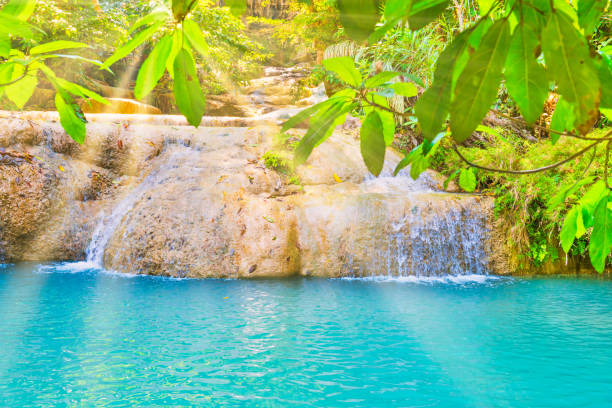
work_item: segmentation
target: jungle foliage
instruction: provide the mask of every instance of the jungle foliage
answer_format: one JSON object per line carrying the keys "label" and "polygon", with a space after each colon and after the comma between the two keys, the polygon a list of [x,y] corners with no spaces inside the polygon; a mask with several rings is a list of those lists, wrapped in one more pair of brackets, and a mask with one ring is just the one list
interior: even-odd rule
{"label": "jungle foliage", "polygon": [[[561,234],[561,244],[566,251],[589,230],[590,234],[588,249],[591,261],[596,270],[603,271],[612,246],[612,194],[608,178],[609,152],[612,142],[612,131],[596,137],[588,134],[600,117],[612,115],[612,62],[609,48],[592,39],[609,4],[606,0],[580,0],[575,7],[562,0],[512,0],[504,2],[482,0],[478,2],[479,16],[455,36],[437,58],[433,82],[420,97],[412,112],[394,110],[388,102],[395,95],[414,96],[418,93],[414,83],[393,82],[400,73],[392,71],[375,72],[359,69],[352,57],[344,56],[326,59],[322,64],[343,82],[344,87],[325,101],[301,112],[286,123],[285,130],[307,120],[311,125],[296,150],[295,161],[303,164],[315,147],[331,135],[335,127],[343,123],[348,113],[354,112],[364,117],[360,133],[363,160],[372,174],[377,175],[382,171],[386,147],[392,142],[396,117],[416,118],[423,141],[400,162],[394,173],[409,165],[414,178],[427,169],[441,140],[450,140],[452,149],[467,166],[452,173],[467,192],[477,188],[473,167],[483,171],[520,175],[546,171],[567,164],[604,144],[605,154],[602,178],[560,184],[555,205],[564,202],[581,188],[589,189],[568,213]],[[508,93],[527,126],[534,126],[542,114],[550,92],[561,95],[547,131],[551,134],[550,142],[554,144],[562,137],[576,139],[576,150],[562,160],[533,169],[519,169],[481,166],[463,156],[460,146],[478,130],[484,129],[481,122],[490,111],[502,89]],[[447,0],[389,0],[383,5],[371,0],[338,0],[340,19],[346,33],[358,44],[366,43],[373,47],[391,30],[398,26],[415,31],[425,28],[450,6]]]}
{"label": "jungle foliage", "polygon": [[[558,177],[555,198],[545,204],[553,211],[562,204],[571,206],[560,233],[562,249],[569,251],[588,237],[588,251],[594,268],[603,271],[612,247],[612,196],[608,175],[612,131],[590,134],[593,126],[612,116],[612,66],[609,23],[603,24],[609,8],[608,0],[582,0],[572,3],[561,0],[480,0],[476,3],[442,0],[302,0],[293,5],[303,11],[292,24],[280,24],[279,35],[286,41],[298,44],[306,39],[316,48],[349,39],[351,51],[322,60],[322,67],[337,80],[335,93],[327,100],[302,111],[283,125],[283,132],[308,120],[309,128],[295,149],[295,166],[305,162],[315,147],[324,142],[349,114],[363,117],[360,133],[362,158],[372,175],[381,174],[387,146],[392,145],[399,123],[414,124],[422,140],[399,164],[395,173],[408,166],[415,179],[442,154],[455,157],[461,165],[448,171],[449,179],[456,178],[463,190],[474,191],[482,182],[484,174],[529,175],[559,168],[577,161],[588,167],[579,177]],[[191,125],[199,126],[206,104],[198,63],[228,65],[233,58],[231,52],[219,53],[217,45],[225,42],[237,49],[258,48],[242,36],[239,17],[246,11],[246,0],[225,1],[227,7],[219,7],[207,0],[161,0],[157,2],[135,2],[127,14],[102,10],[118,33],[113,55],[105,59],[86,54],[87,42],[113,30],[87,32],[78,21],[71,23],[76,29],[64,31],[65,38],[49,37],[49,32],[62,29],[62,24],[50,23],[34,14],[37,0],[7,0],[0,11],[0,93],[21,109],[43,79],[56,89],[55,102],[62,126],[75,141],[84,142],[86,120],[76,100],[89,98],[104,103],[105,99],[83,86],[57,75],[56,60],[78,60],[110,75],[114,66],[143,46],[149,51],[138,71],[134,91],[137,99],[144,99],[168,77],[179,109]],[[501,96],[521,115],[521,125],[550,135],[549,143],[555,146],[561,138],[568,156],[528,169],[520,159],[509,164],[502,156],[483,163],[471,154],[469,143],[475,132],[496,133],[482,123]],[[542,123],[542,114],[552,94],[559,96],[551,121]],[[419,97],[413,107],[398,107],[394,100]],[[594,161],[602,171],[592,176],[588,169]],[[315,28],[296,36],[291,27]],[[381,67],[366,63],[382,59],[390,61]],[[413,54],[402,56],[420,49],[418,64]],[[432,23],[442,30],[431,31]],[[356,59],[355,50],[365,57]]]}

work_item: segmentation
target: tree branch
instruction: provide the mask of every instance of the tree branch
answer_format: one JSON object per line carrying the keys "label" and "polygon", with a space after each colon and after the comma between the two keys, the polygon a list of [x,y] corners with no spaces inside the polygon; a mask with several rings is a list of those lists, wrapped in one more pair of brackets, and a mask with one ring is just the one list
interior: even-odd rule
{"label": "tree branch", "polygon": [[25,65],[25,69],[23,74],[19,77],[7,83],[0,83],[0,87],[3,87],[11,85],[21,80],[27,76],[28,74],[29,69],[29,65]]}
{"label": "tree branch", "polygon": [[[479,169],[492,172],[501,173],[520,175],[531,174],[546,171],[560,166],[582,155],[605,140],[598,140],[567,158],[563,160],[550,165],[534,169],[524,170],[510,170],[481,166],[471,162],[461,154],[456,144],[452,145],[454,151],[456,152],[460,159],[470,166]],[[612,135],[612,131],[608,133]]]}

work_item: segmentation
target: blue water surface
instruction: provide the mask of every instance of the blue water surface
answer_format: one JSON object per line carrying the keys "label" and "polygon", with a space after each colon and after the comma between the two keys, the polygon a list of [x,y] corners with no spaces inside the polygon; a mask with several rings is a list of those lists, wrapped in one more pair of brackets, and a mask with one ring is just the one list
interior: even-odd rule
{"label": "blue water surface", "polygon": [[0,267],[0,406],[15,407],[189,407],[193,406],[236,407],[612,407],[612,281],[586,278],[425,280],[383,281],[303,279],[250,281],[206,280],[177,280],[149,277],[127,277],[88,270],[25,265]]}

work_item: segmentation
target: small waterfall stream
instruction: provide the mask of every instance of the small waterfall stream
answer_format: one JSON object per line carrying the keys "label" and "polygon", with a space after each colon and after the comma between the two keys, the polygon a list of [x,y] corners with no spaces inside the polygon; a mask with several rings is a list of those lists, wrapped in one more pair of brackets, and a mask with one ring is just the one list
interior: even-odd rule
{"label": "small waterfall stream", "polygon": [[[112,158],[118,174],[126,174],[124,168],[134,169],[125,180],[138,180],[137,184],[122,184],[89,212],[89,241],[82,247],[87,259],[74,268],[97,268],[136,274],[148,274],[181,277],[218,277],[235,278],[303,276],[378,278],[391,278],[487,275],[491,270],[490,230],[492,203],[490,198],[439,192],[435,173],[425,173],[416,181],[410,178],[408,168],[395,177],[390,174],[402,156],[389,148],[383,174],[377,179],[368,173],[361,158],[359,141],[347,132],[337,132],[314,151],[307,164],[296,169],[297,185],[275,170],[267,168],[262,157],[277,148],[278,124],[307,104],[275,106],[279,90],[291,88],[274,80],[293,80],[291,76],[275,75],[250,88],[269,113],[249,118],[258,121],[264,116],[267,123],[248,127],[242,122],[209,118],[212,125],[193,128],[181,123],[178,117],[114,115],[92,118],[90,126],[98,137],[89,148],[93,158],[118,145],[123,146]],[[44,138],[47,148],[58,141]],[[314,97],[319,97],[320,90],[314,90]],[[108,147],[100,152],[101,143]]]}

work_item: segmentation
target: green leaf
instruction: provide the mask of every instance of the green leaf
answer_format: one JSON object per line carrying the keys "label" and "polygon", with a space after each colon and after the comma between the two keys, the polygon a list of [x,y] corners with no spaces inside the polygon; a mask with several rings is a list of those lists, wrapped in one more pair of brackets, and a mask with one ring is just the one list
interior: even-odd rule
{"label": "green leaf", "polygon": [[594,214],[594,218],[593,229],[590,236],[589,250],[589,254],[592,264],[597,271],[602,273],[605,267],[607,258],[612,247],[612,210],[608,209],[609,194],[606,194],[599,202],[596,207]]}
{"label": "green leaf", "polygon": [[290,129],[302,123],[321,110],[325,109],[330,106],[339,101],[348,102],[352,101],[356,95],[355,91],[349,89],[345,89],[338,92],[328,99],[305,109],[296,114],[284,123],[281,128],[281,132],[285,132]]}
{"label": "green leaf", "polygon": [[32,14],[35,8],[36,4],[36,0],[10,0],[2,9],[2,13],[6,13],[16,18],[23,21],[27,21]]}
{"label": "green leaf", "polygon": [[[6,97],[10,100],[21,110],[31,97],[38,83],[37,72],[36,70],[30,70],[23,78],[12,84],[4,87]],[[20,64],[13,64],[13,68],[12,72],[11,81],[19,78],[25,73],[25,67]]]}
{"label": "green leaf", "polygon": [[0,57],[7,59],[9,57],[11,49],[11,42],[10,37],[6,34],[2,35],[0,35]]}
{"label": "green leaf", "polygon": [[602,21],[600,19],[606,7],[608,0],[578,0],[578,9],[577,13],[580,26],[583,28],[586,35],[591,35]]}
{"label": "green leaf", "polygon": [[422,173],[427,170],[430,164],[429,158],[424,156],[421,151],[415,152],[415,157],[411,164],[410,175],[413,180],[417,180]]}
{"label": "green leaf", "polygon": [[243,15],[246,13],[247,7],[246,0],[226,0],[225,5],[229,7],[231,12],[233,15],[238,17]]}
{"label": "green leaf", "polygon": [[[378,114],[383,125],[383,132],[386,145],[388,146],[392,144],[394,139],[395,133],[395,121],[393,113],[383,109],[370,105],[366,105],[364,108],[364,113],[366,116],[372,111],[376,111]],[[376,94],[368,94],[367,98],[369,101],[386,108],[390,108],[386,97]]]}
{"label": "green leaf", "polygon": [[448,7],[449,1],[447,0],[413,0],[411,4],[408,19],[409,25],[411,30],[418,30],[424,27],[431,22]]}
{"label": "green leaf", "polygon": [[548,83],[545,68],[537,63],[536,49],[539,43],[536,33],[528,26],[524,24],[519,24],[516,29],[511,41],[505,67],[506,86],[510,95],[517,104],[523,116],[528,123],[534,123],[542,113],[548,94]]}
{"label": "green leaf", "polygon": [[478,125],[487,113],[496,98],[503,67],[508,50],[509,36],[509,26],[507,20],[500,20],[493,24],[484,36],[480,45],[468,61],[462,73],[458,79],[450,109],[451,121],[450,125],[453,138],[461,143],[471,136]]}
{"label": "green leaf", "polygon": [[22,20],[7,13],[0,11],[0,34],[5,35],[10,35],[14,37],[19,37],[23,39],[32,39],[35,27],[23,21]]}
{"label": "green leaf", "polygon": [[281,128],[281,132],[285,132],[290,129],[302,123],[308,119],[320,110],[334,103],[333,99],[329,99],[324,101],[310,107],[304,109],[289,119],[283,124]]}
{"label": "green leaf", "polygon": [[407,15],[410,9],[411,1],[401,0],[387,0],[384,6],[384,15],[386,20],[399,19]]}
{"label": "green leaf", "polygon": [[584,222],[583,217],[584,219],[585,209],[583,208],[582,207],[578,214],[576,220],[576,231],[575,238],[578,239],[584,235],[587,231]]}
{"label": "green leaf", "polygon": [[484,15],[488,13],[491,8],[495,3],[495,1],[493,0],[478,0],[479,12],[480,15]]}
{"label": "green leaf", "polygon": [[606,55],[602,53],[599,57],[595,62],[598,75],[601,86],[601,96],[600,109],[612,109],[612,59]]}
{"label": "green leaf", "polygon": [[130,54],[133,50],[147,41],[155,34],[157,33],[163,24],[163,22],[157,22],[150,27],[140,32],[134,37],[125,44],[115,51],[115,53],[104,62],[102,66],[102,70],[108,68],[114,64],[114,63]]}
{"label": "green leaf", "polygon": [[452,76],[455,63],[458,56],[465,47],[471,30],[466,30],[457,36],[451,44],[445,48],[438,59],[434,75],[434,82],[420,97],[415,106],[415,113],[417,117],[421,131],[424,137],[429,140],[433,140],[442,127],[447,117],[451,98],[451,88]]}
{"label": "green leaf", "polygon": [[568,253],[576,237],[577,229],[577,219],[578,215],[580,215],[582,211],[580,206],[576,205],[568,212],[565,218],[560,234],[560,239],[561,245],[564,251]]}
{"label": "green leaf", "polygon": [[608,192],[608,190],[603,180],[599,180],[588,189],[580,199],[579,202],[582,207],[587,209],[592,212],[594,210],[595,206]]}
{"label": "green leaf", "polygon": [[[572,106],[562,97],[558,99],[558,100],[554,110],[550,125],[551,130],[558,132],[570,132],[574,130],[575,115]],[[552,143],[555,144],[561,136],[551,132],[550,135]]]}
{"label": "green leaf", "polygon": [[573,183],[562,188],[550,198],[547,204],[548,210],[552,210],[557,207],[573,194],[581,187],[585,185],[589,184],[593,182],[593,177],[586,177],[575,183]]}
{"label": "green leaf", "polygon": [[386,83],[392,79],[400,75],[400,73],[391,71],[383,71],[367,79],[365,84],[366,88],[375,88],[380,86]]}
{"label": "green leaf", "polygon": [[200,28],[197,23],[192,20],[185,20],[183,24],[183,28],[185,36],[189,42],[189,43],[198,53],[204,57],[209,56],[209,47],[207,42]]}
{"label": "green leaf", "polygon": [[319,111],[312,119],[308,130],[297,146],[294,155],[294,162],[296,166],[303,164],[307,160],[316,145],[330,135],[329,129],[333,130],[338,123],[337,119],[349,111],[353,108],[353,104],[346,101],[336,100],[332,105]]}
{"label": "green leaf", "polygon": [[477,183],[475,175],[472,168],[465,168],[461,170],[459,177],[459,184],[461,188],[467,192],[473,192],[476,188]]}
{"label": "green leaf", "polygon": [[61,41],[54,41],[36,46],[30,49],[30,55],[34,55],[46,53],[59,51],[59,50],[89,47],[89,45],[84,43],[77,42],[71,41],[59,40]]}
{"label": "green leaf", "polygon": [[341,80],[354,87],[359,87],[362,81],[362,77],[358,70],[356,69],[354,61],[349,57],[340,57],[330,58],[323,61],[323,66],[328,70],[336,73]]}
{"label": "green leaf", "polygon": [[177,55],[182,48],[181,45],[181,37],[180,32],[175,31],[172,35],[172,40],[173,40],[171,49],[170,54],[166,62],[166,68],[171,78],[174,78],[174,62]]}
{"label": "green leaf", "polygon": [[407,155],[397,164],[395,170],[394,168],[393,176],[397,176],[398,173],[403,169],[409,165],[411,161],[411,159],[409,155]]}
{"label": "green leaf", "polygon": [[72,94],[82,98],[90,98],[95,100],[103,104],[107,104],[110,102],[104,98],[96,93],[92,91],[77,84],[68,81],[61,78],[56,78],[58,84]]}
{"label": "green leaf", "polygon": [[157,10],[159,11],[154,11],[144,16],[135,22],[131,27],[128,34],[131,34],[137,29],[141,27],[156,23],[165,23],[169,19],[170,15],[167,10]]}
{"label": "green leaf", "polygon": [[153,90],[163,75],[166,69],[166,63],[171,51],[173,40],[170,35],[166,35],[158,42],[153,50],[139,69],[135,87],[134,90],[134,94],[137,99],[143,99]]}
{"label": "green leaf", "polygon": [[370,34],[374,32],[376,25],[380,18],[378,11],[378,5],[376,0],[338,0],[337,5],[339,12],[339,19],[347,35],[357,42],[362,42],[366,40]]}
{"label": "green leaf", "polygon": [[373,175],[378,176],[383,170],[386,147],[383,130],[383,124],[377,111],[371,111],[366,117],[362,124],[360,132],[360,146],[362,157],[367,168]]}
{"label": "green leaf", "polygon": [[172,0],[172,11],[176,21],[181,22],[185,19],[186,15],[197,5],[197,0]]}
{"label": "green leaf", "polygon": [[396,94],[406,97],[413,97],[417,95],[418,93],[416,85],[412,83],[404,82],[399,82],[391,85],[390,88],[392,88]]}
{"label": "green leaf", "polygon": [[443,189],[446,190],[447,190],[448,186],[452,180],[454,180],[460,174],[461,170],[460,169],[456,169],[444,182],[443,185]]}
{"label": "green leaf", "polygon": [[199,79],[197,75],[194,59],[186,49],[181,49],[175,58],[174,67],[174,71],[175,75],[173,88],[177,106],[181,112],[192,126],[198,127],[201,122],[205,109],[205,99],[201,89]]}
{"label": "green leaf", "polygon": [[598,118],[598,108],[600,97],[600,85],[594,65],[589,53],[589,48],[584,38],[574,27],[570,18],[564,13],[558,10],[549,16],[547,24],[542,33],[542,47],[547,67],[550,77],[556,81],[559,93],[563,96],[565,100],[574,106],[575,121],[574,126],[582,134],[586,134]]}
{"label": "green leaf", "polygon": [[55,105],[60,117],[60,123],[68,135],[80,145],[84,142],[86,134],[86,120],[75,111],[75,106],[73,103],[65,101],[58,91],[55,97]]}

